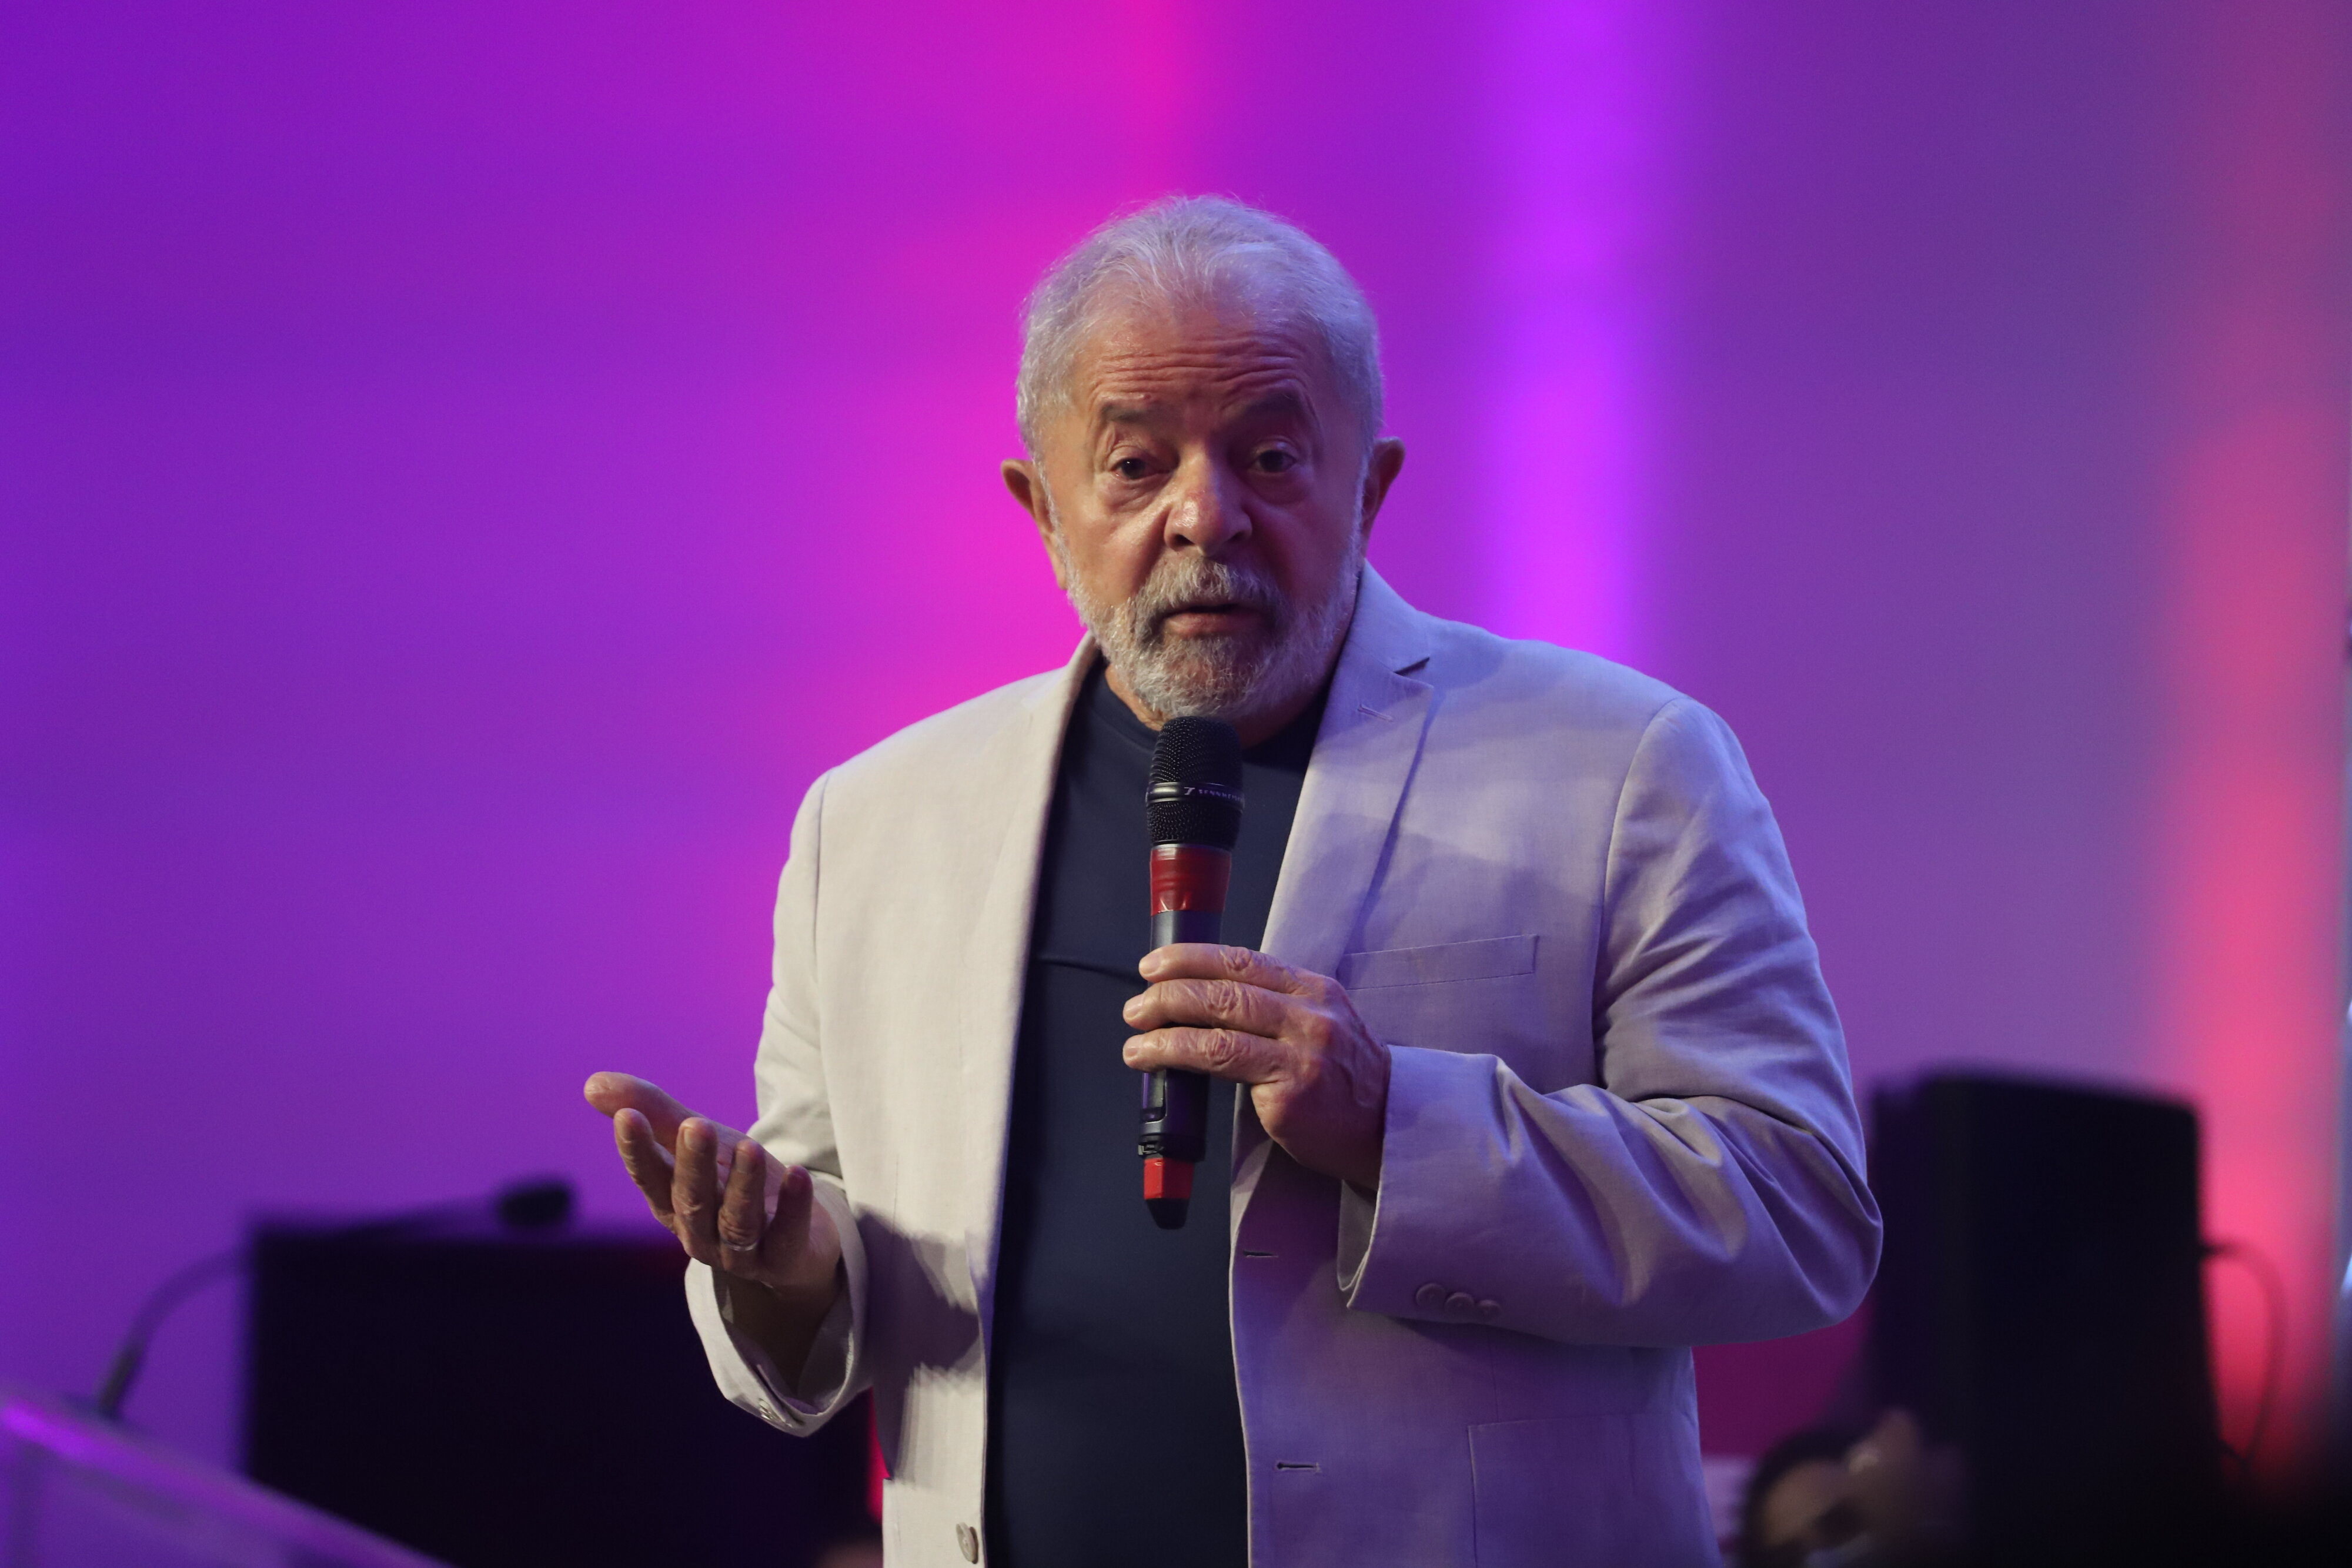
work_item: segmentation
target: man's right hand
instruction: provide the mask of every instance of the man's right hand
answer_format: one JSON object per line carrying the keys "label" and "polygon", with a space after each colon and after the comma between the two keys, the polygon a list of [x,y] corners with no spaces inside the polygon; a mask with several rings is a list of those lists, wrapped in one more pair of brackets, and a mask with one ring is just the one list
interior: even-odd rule
{"label": "man's right hand", "polygon": [[728,1291],[737,1323],[767,1347],[787,1377],[797,1380],[814,1337],[838,1294],[841,1239],[829,1210],[814,1200],[814,1179],[804,1167],[778,1166],[758,1143],[733,1129],[696,1115],[655,1084],[625,1073],[596,1072],[583,1091],[591,1104],[612,1118],[621,1159],[656,1218],[676,1236],[688,1254],[728,1280],[762,1289]]}

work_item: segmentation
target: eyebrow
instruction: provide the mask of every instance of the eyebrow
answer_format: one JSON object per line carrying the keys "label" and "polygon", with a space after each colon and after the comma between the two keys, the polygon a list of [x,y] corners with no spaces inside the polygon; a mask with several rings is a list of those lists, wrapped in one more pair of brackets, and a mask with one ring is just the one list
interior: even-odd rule
{"label": "eyebrow", "polygon": [[1238,412],[1241,418],[1261,417],[1271,414],[1289,414],[1313,422],[1313,411],[1307,400],[1295,387],[1281,387],[1254,399]]}

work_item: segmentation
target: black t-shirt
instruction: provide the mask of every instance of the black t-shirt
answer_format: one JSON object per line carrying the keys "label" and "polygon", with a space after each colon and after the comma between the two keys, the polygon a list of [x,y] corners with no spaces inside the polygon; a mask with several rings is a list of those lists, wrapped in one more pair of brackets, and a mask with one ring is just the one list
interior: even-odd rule
{"label": "black t-shirt", "polygon": [[[1208,1139],[1184,1229],[1159,1230],[1143,1207],[1137,1142],[1141,1076],[1122,1062],[1123,1004],[1143,988],[1136,966],[1150,947],[1145,793],[1154,736],[1108,686],[1099,663],[1080,694],[1063,747],[1045,845],[1017,1051],[991,1348],[986,1518],[989,1568],[1244,1568],[1248,1557],[1245,1463],[1229,1326],[1228,1197],[1234,1086],[1213,1080]],[[1322,707],[1320,698],[1283,733],[1244,753],[1245,805],[1222,931],[1228,944],[1259,946]]]}

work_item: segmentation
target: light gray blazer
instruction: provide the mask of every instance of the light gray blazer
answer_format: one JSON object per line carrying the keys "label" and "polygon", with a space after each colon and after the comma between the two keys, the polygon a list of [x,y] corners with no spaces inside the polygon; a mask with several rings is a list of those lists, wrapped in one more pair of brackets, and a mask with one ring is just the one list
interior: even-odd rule
{"label": "light gray blazer", "polygon": [[[1254,1564],[1639,1565],[1712,1563],[1688,1345],[1793,1334],[1848,1315],[1874,1274],[1880,1236],[1839,1028],[1777,828],[1728,728],[1705,707],[1622,665],[1420,614],[1367,570],[1304,786],[1266,929],[1266,952],[1342,981],[1370,1028],[1395,1048],[1377,1201],[1298,1166],[1267,1139],[1243,1095],[1234,1143],[1231,1323],[1246,1440]],[[1068,664],[928,718],[819,779],[798,814],[778,902],[774,982],[757,1057],[758,1136],[779,1158],[809,1166],[845,1236],[847,1290],[794,1390],[730,1324],[723,1287],[694,1265],[688,1295],[726,1395],[784,1430],[806,1434],[871,1386],[887,1467],[885,1542],[893,1565],[968,1563],[981,1549],[990,1317],[1010,1084],[1043,835],[1063,731],[1094,650],[1084,644]]]}

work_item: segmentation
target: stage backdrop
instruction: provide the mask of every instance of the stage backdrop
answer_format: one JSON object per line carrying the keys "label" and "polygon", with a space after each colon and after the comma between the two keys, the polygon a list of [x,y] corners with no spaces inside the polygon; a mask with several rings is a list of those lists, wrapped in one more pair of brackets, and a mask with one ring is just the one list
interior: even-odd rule
{"label": "stage backdrop", "polygon": [[[722,1116],[746,1113],[772,889],[797,795],[816,771],[928,711],[1064,658],[1076,631],[993,466],[1013,451],[1013,309],[1036,269],[1110,211],[1173,190],[1228,192],[1292,215],[1339,250],[1383,315],[1393,429],[1412,452],[1372,558],[1424,608],[1631,658],[1728,715],[1783,819],[1864,1081],[1961,1060],[2163,1087],[2207,1113],[2211,1229],[2257,1242],[2292,1287],[2283,1453],[2312,1440],[2331,1273],[2346,571],[2347,48],[2345,12],[2323,2],[1745,5],[1724,0],[1503,0],[1454,6],[1177,0],[874,6],[281,3],[13,6],[0,23],[0,1377],[87,1390],[140,1292],[263,1207],[362,1211],[477,1192],[519,1171],[569,1171],[599,1213],[632,1208],[579,1080],[631,1068]],[[230,1450],[236,1347],[227,1296],[193,1306],[163,1337],[133,1416],[203,1452]],[[2263,1346],[2252,1291],[2218,1279],[2228,1425],[2244,1432]]]}

